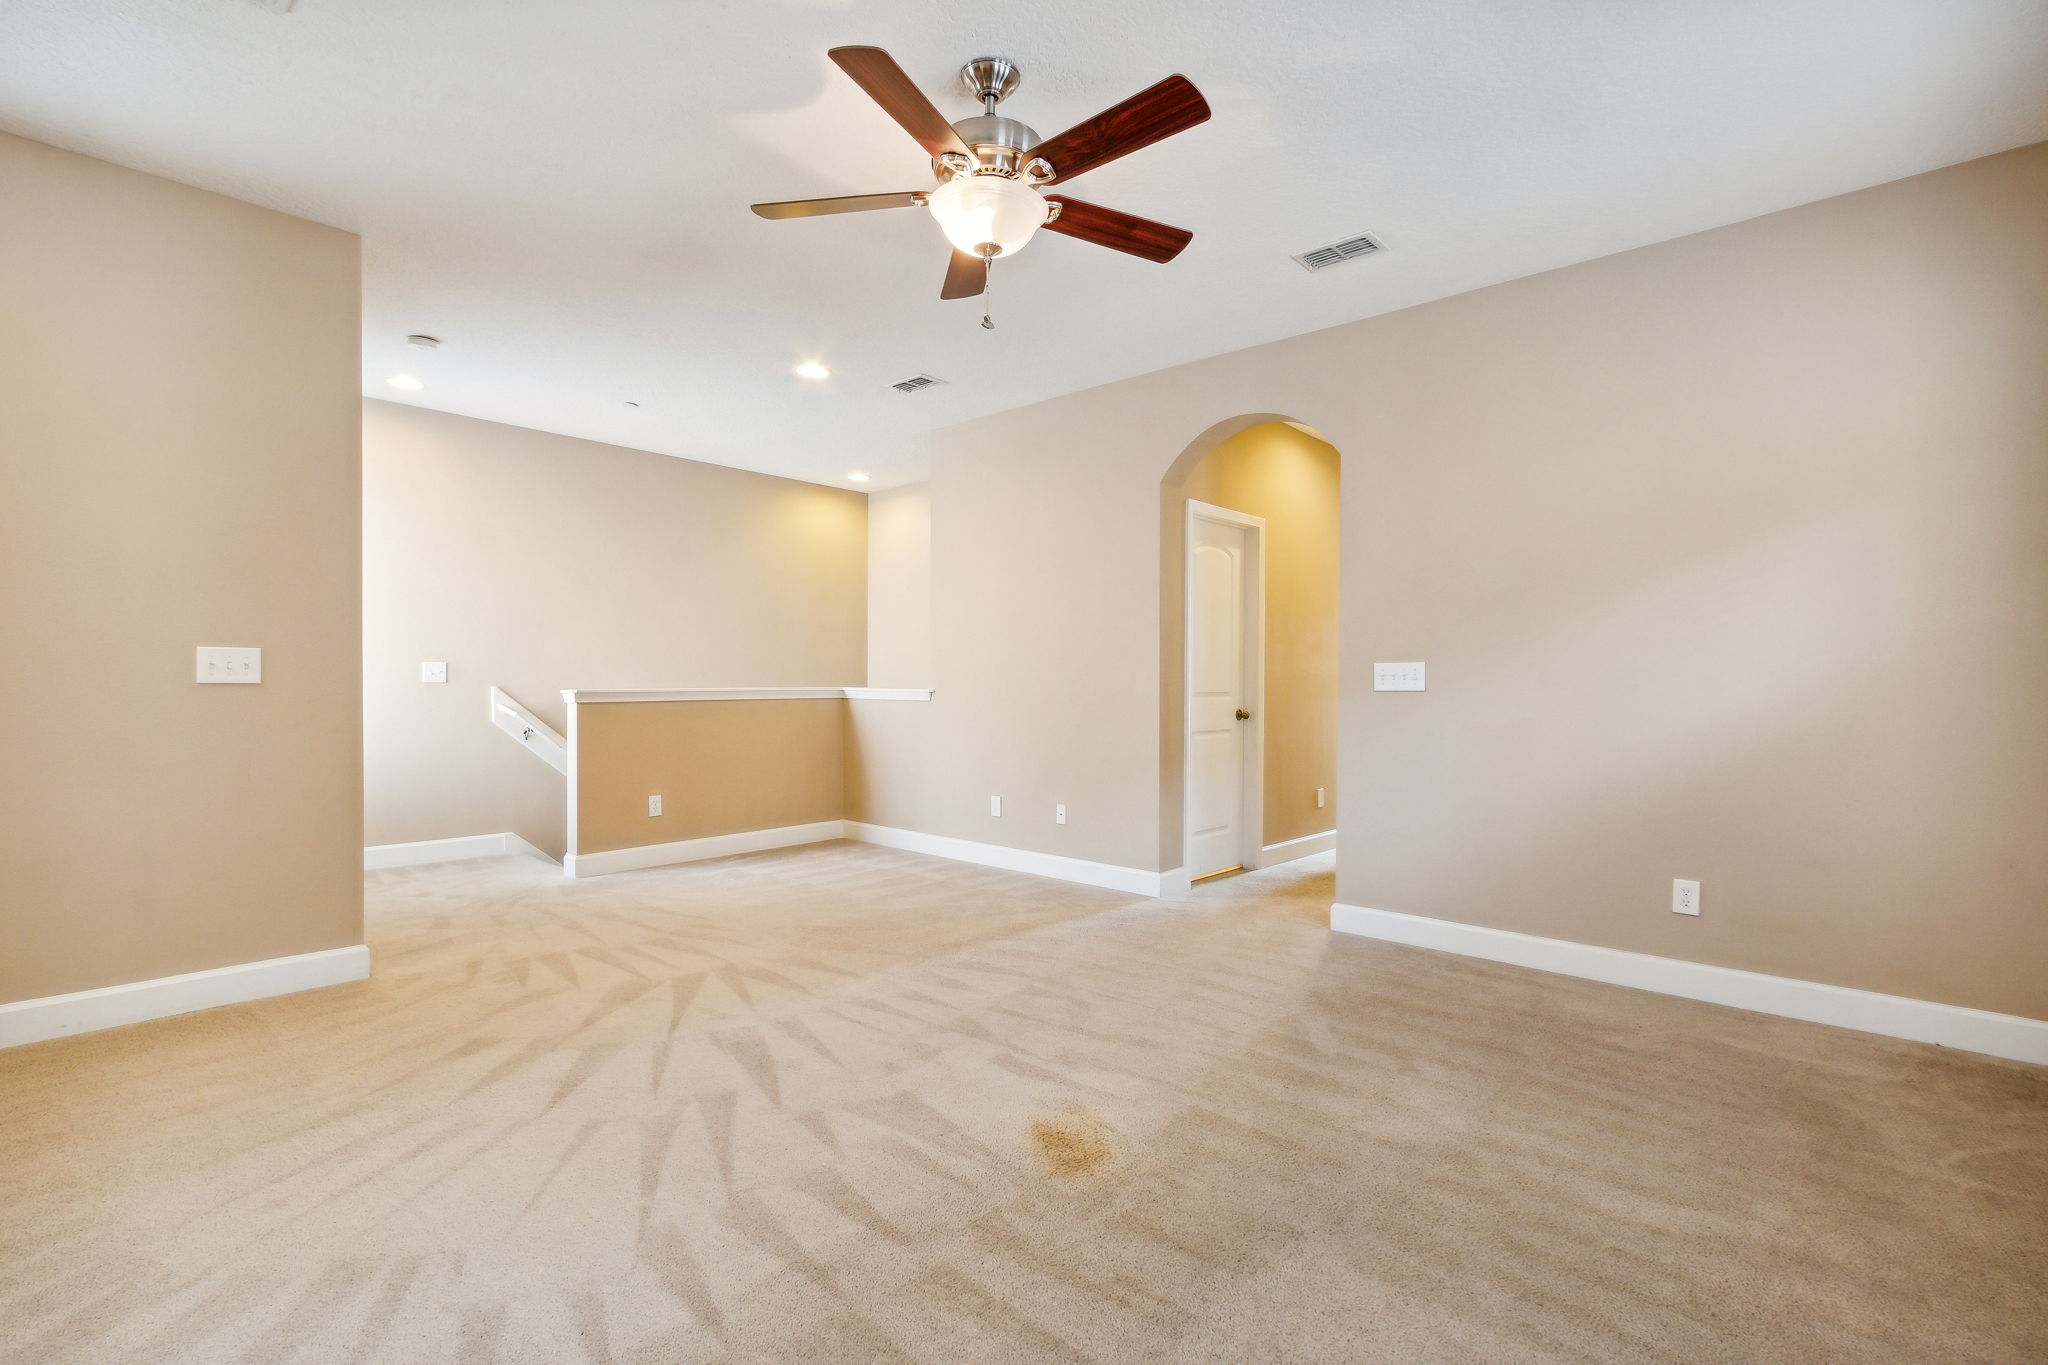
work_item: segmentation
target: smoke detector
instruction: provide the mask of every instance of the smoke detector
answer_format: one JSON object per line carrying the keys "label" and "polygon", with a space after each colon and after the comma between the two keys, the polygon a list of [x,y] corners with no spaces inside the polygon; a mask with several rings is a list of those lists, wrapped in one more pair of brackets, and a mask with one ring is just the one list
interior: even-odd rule
{"label": "smoke detector", "polygon": [[406,337],[406,344],[415,350],[430,351],[436,349],[441,343],[439,338],[423,334],[412,334]]}

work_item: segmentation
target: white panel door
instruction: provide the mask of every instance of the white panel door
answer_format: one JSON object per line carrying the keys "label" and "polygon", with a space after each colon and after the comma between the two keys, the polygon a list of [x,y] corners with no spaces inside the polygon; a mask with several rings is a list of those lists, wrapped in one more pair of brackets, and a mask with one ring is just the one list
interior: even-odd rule
{"label": "white panel door", "polygon": [[1191,519],[1188,570],[1188,653],[1187,872],[1194,878],[1244,865],[1246,756],[1249,683],[1247,661],[1249,558],[1253,534],[1245,527],[1196,517]]}

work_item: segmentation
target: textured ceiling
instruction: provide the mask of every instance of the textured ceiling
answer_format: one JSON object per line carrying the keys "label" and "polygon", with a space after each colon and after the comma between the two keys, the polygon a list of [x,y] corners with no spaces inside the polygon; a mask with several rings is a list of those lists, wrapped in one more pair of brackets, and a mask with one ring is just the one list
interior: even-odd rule
{"label": "textured ceiling", "polygon": [[[1169,365],[1386,311],[2048,138],[2048,5],[2041,0],[1208,0],[990,0],[979,4],[841,0],[301,0],[286,14],[270,0],[7,0],[0,8],[0,128],[360,232],[366,244],[365,389],[376,397],[825,482],[864,466],[879,487],[917,475],[909,434]],[[953,118],[975,112],[952,84],[959,62],[984,52],[1012,57],[1026,74],[1004,111],[1050,134],[1175,70],[1192,77],[1215,109],[1212,122],[1077,181],[1081,197],[1194,229],[1194,245],[1165,268],[1047,234],[997,270],[995,334],[978,327],[976,306],[936,298],[947,254],[936,225],[918,210],[773,223],[747,213],[750,201],[927,186],[923,154],[824,59],[845,42],[887,47]],[[1387,252],[1310,276],[1289,255],[1364,230],[1383,238]],[[949,383],[908,398],[887,385],[922,370]],[[425,377],[425,392],[401,396],[382,380],[402,368]],[[815,357],[836,370],[822,383],[793,378],[791,365]],[[430,357],[402,346],[418,330],[447,339]]]}

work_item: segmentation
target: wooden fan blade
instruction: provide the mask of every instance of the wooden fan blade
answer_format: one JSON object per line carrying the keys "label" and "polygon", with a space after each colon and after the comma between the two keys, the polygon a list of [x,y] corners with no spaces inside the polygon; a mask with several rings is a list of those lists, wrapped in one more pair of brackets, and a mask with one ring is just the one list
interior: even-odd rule
{"label": "wooden fan blade", "polygon": [[769,219],[785,219],[893,208],[918,206],[924,202],[924,191],[848,196],[755,204],[750,207],[756,215]]}
{"label": "wooden fan blade", "polygon": [[1048,202],[1060,204],[1059,215],[1045,224],[1044,229],[1160,263],[1172,261],[1192,239],[1192,232],[1060,195],[1047,195]]}
{"label": "wooden fan blade", "polygon": [[851,46],[830,49],[828,56],[935,158],[949,152],[972,155],[951,125],[886,51],[875,47]]}
{"label": "wooden fan blade", "polygon": [[981,258],[955,249],[951,255],[941,294],[941,299],[957,299],[978,296],[984,291],[987,280],[987,265]]}
{"label": "wooden fan blade", "polygon": [[1183,75],[1175,74],[1101,113],[1036,146],[1027,154],[1047,160],[1059,181],[1065,181],[1207,120],[1212,112],[1197,89]]}

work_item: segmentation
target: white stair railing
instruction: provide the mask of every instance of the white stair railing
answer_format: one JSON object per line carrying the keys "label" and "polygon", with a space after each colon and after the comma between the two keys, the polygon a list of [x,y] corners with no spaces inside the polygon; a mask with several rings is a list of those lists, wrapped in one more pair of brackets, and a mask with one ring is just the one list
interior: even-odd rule
{"label": "white stair railing", "polygon": [[564,775],[568,773],[568,750],[565,737],[495,686],[490,689],[491,719],[496,726],[511,736],[525,748]]}

